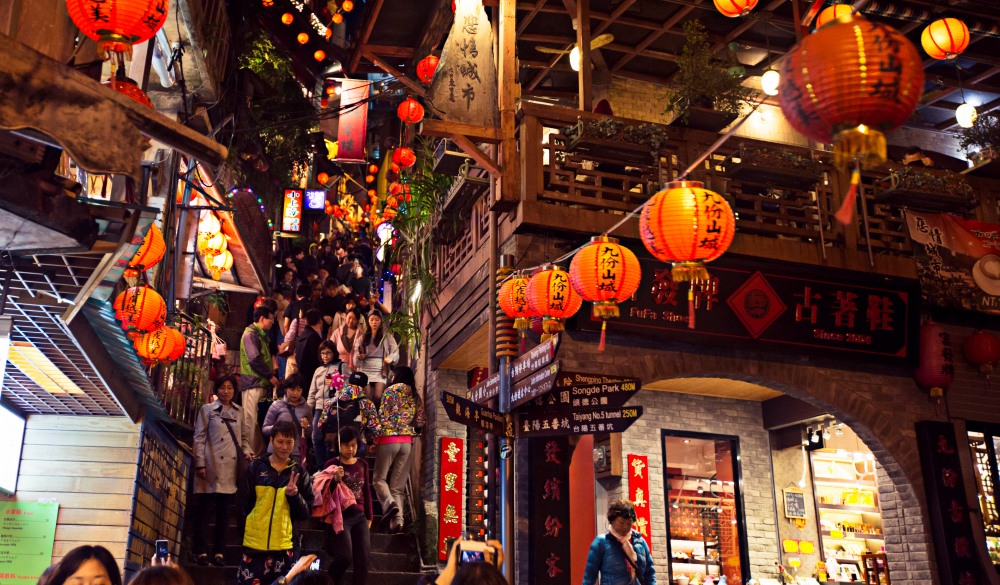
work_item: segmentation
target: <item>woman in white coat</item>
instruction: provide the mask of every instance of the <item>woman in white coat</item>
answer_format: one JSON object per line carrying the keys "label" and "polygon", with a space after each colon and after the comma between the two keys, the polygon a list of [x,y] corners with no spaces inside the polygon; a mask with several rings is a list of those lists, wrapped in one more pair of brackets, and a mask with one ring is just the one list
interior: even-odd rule
{"label": "woman in white coat", "polygon": [[[209,547],[214,553],[214,565],[224,566],[225,533],[228,526],[228,510],[234,503],[239,479],[237,475],[238,458],[252,459],[250,445],[241,436],[243,413],[239,406],[232,402],[238,383],[234,374],[216,379],[214,387],[216,400],[201,407],[195,422],[193,454],[195,472],[194,491],[197,496],[198,513],[194,515],[196,521],[194,550],[197,562],[201,565],[209,564]],[[209,545],[210,519],[214,519],[215,526],[214,537]]]}

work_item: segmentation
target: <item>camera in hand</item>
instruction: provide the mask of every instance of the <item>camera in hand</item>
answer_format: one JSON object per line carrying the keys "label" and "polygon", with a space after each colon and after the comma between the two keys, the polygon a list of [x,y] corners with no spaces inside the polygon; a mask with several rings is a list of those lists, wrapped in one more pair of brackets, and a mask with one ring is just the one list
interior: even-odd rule
{"label": "camera in hand", "polygon": [[486,552],[490,553],[492,558],[496,559],[495,549],[491,546],[482,541],[468,540],[462,540],[459,545],[459,563],[486,562]]}
{"label": "camera in hand", "polygon": [[169,541],[164,539],[155,541],[155,554],[157,558],[161,560],[165,560],[169,554],[168,549]]}

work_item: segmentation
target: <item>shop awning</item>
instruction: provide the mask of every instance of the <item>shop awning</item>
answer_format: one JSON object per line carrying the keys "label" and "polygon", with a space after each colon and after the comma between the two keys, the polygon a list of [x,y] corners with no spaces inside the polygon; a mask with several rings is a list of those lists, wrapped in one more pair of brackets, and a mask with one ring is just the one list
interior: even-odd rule
{"label": "shop awning", "polygon": [[60,144],[81,167],[90,172],[128,175],[138,182],[141,174],[141,157],[151,138],[212,166],[221,164],[228,157],[226,148],[205,136],[116,92],[68,66],[62,64],[0,33],[0,123],[0,129],[32,128],[44,133]]}

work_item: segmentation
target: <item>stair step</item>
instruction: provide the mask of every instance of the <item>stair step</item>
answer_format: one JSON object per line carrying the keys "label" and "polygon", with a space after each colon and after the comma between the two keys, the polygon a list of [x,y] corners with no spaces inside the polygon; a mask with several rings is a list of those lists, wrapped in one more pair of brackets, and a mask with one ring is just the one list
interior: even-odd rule
{"label": "stair step", "polygon": [[215,566],[204,567],[196,565],[184,565],[183,568],[191,577],[195,585],[219,585],[236,583],[237,566],[225,567],[213,567]]}
{"label": "stair step", "polygon": [[373,551],[416,552],[415,545],[415,540],[412,534],[405,533],[397,534],[373,533],[371,536],[371,547]]}
{"label": "stair step", "polygon": [[[423,574],[419,572],[377,572],[370,571],[368,577],[368,582],[380,585],[415,585]],[[345,574],[341,582],[351,584],[352,571],[348,570]]]}
{"label": "stair step", "polygon": [[378,552],[371,552],[370,572],[375,573],[390,572],[394,572],[398,571],[403,572],[412,570],[419,567],[419,558],[414,554]]}

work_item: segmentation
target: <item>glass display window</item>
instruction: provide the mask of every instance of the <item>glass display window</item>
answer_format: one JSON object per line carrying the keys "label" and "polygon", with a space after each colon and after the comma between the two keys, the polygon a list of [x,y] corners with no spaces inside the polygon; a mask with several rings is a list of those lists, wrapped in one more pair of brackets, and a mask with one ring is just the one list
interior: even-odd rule
{"label": "glass display window", "polygon": [[743,584],[748,577],[749,565],[742,503],[738,437],[663,431],[669,565],[668,582],[677,585],[704,583],[709,575],[714,583],[724,574],[730,585]]}

